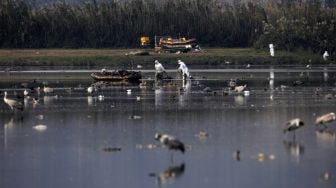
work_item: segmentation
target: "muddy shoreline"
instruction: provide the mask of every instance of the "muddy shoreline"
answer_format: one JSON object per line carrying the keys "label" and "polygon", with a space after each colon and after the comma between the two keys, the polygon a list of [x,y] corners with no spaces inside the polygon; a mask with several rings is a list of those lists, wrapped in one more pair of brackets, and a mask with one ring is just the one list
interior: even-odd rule
{"label": "muddy shoreline", "polygon": [[335,60],[331,58],[327,61],[323,60],[321,55],[307,52],[295,52],[277,51],[275,57],[271,57],[266,49],[255,49],[247,48],[237,49],[215,48],[210,48],[201,53],[183,53],[179,54],[167,53],[158,54],[149,49],[145,49],[151,55],[143,56],[125,55],[135,49],[76,49],[78,50],[50,49],[20,50],[0,50],[0,66],[1,70],[8,69],[16,70],[25,69],[36,69],[36,67],[48,67],[48,69],[62,69],[60,67],[66,67],[66,69],[87,69],[100,69],[103,67],[107,67],[111,69],[119,68],[130,69],[136,69],[139,65],[143,69],[152,69],[154,60],[158,60],[168,69],[173,69],[177,67],[177,60],[181,59],[192,69],[198,69],[202,68],[207,69],[244,68],[248,65],[263,68],[275,66],[309,65],[320,66],[331,65],[335,64]]}

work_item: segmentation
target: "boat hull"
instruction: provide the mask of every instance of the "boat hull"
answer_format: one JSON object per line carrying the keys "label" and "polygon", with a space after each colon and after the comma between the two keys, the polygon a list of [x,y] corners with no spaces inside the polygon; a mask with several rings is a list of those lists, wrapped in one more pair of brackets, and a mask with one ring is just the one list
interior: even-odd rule
{"label": "boat hull", "polygon": [[94,80],[99,81],[104,81],[121,82],[126,82],[124,81],[131,82],[139,82],[141,78],[141,73],[139,72],[133,71],[129,71],[121,70],[123,71],[105,72],[95,72],[91,74],[91,76]]}

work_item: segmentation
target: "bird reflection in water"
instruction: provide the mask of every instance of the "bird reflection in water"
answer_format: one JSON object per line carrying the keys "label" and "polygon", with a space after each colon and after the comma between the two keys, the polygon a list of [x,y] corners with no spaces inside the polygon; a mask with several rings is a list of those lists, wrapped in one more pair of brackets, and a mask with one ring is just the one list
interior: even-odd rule
{"label": "bird reflection in water", "polygon": [[46,95],[42,97],[44,98],[43,99],[44,105],[49,105],[53,103],[55,99],[56,101],[58,98],[58,96],[57,95],[51,96]]}
{"label": "bird reflection in water", "polygon": [[316,137],[318,142],[322,144],[331,143],[335,143],[336,137],[336,133],[332,131],[324,129],[319,129],[314,133],[316,133]]}
{"label": "bird reflection in water", "polygon": [[87,96],[87,100],[88,106],[93,106],[94,102],[94,100],[92,96]]}
{"label": "bird reflection in water", "polygon": [[162,105],[163,103],[163,92],[164,92],[162,87],[159,87],[155,88],[155,106]]}
{"label": "bird reflection in water", "polygon": [[183,162],[182,164],[175,166],[171,166],[162,172],[158,174],[154,173],[150,173],[149,176],[154,177],[156,178],[156,182],[158,185],[160,187],[165,184],[172,183],[183,174],[184,174],[185,170],[185,165]]}
{"label": "bird reflection in water", "polygon": [[23,120],[23,116],[11,116],[9,120],[4,124],[3,129],[3,144],[5,149],[7,148],[8,138],[15,129],[16,126],[20,124],[22,124]]}
{"label": "bird reflection in water", "polygon": [[180,88],[179,103],[180,106],[184,106],[186,102],[190,97],[191,85],[191,80],[187,79],[189,80],[182,80],[182,88]]}
{"label": "bird reflection in water", "polygon": [[284,141],[283,143],[286,150],[289,155],[290,153],[290,155],[298,158],[299,157],[304,154],[304,146],[294,140],[292,141]]}
{"label": "bird reflection in water", "polygon": [[236,95],[235,97],[234,95],[234,101],[237,106],[241,106],[245,104],[246,104],[246,100],[244,96],[240,95]]}

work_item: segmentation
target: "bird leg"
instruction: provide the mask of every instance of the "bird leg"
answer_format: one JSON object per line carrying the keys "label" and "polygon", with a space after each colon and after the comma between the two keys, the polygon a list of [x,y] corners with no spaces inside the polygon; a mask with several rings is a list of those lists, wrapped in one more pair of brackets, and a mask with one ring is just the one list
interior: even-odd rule
{"label": "bird leg", "polygon": [[293,134],[293,142],[295,142],[296,138],[296,134],[295,133],[296,131],[294,129]]}

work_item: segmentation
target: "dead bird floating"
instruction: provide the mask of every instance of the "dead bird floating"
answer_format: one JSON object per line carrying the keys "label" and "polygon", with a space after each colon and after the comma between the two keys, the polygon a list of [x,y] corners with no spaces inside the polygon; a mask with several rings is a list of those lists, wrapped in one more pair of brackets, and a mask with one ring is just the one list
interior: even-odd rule
{"label": "dead bird floating", "polygon": [[157,140],[166,147],[171,150],[178,150],[182,152],[183,153],[185,152],[185,148],[184,143],[181,142],[181,141],[170,135],[164,134],[157,134],[159,133],[155,134],[155,139]]}
{"label": "dead bird floating", "polygon": [[315,121],[316,126],[321,125],[327,126],[326,125],[326,124],[331,122],[335,120],[336,118],[335,114],[334,112],[330,112],[332,113],[325,114],[316,118],[316,123]]}
{"label": "dead bird floating", "polygon": [[299,128],[303,126],[304,126],[304,122],[300,119],[299,118],[295,118],[295,119],[290,120],[287,122],[285,127],[283,131],[285,134],[288,131],[294,131]]}
{"label": "dead bird floating", "polygon": [[241,93],[243,90],[244,92],[244,90],[247,86],[248,85],[245,85],[241,86],[235,86],[234,91],[238,93]]}

